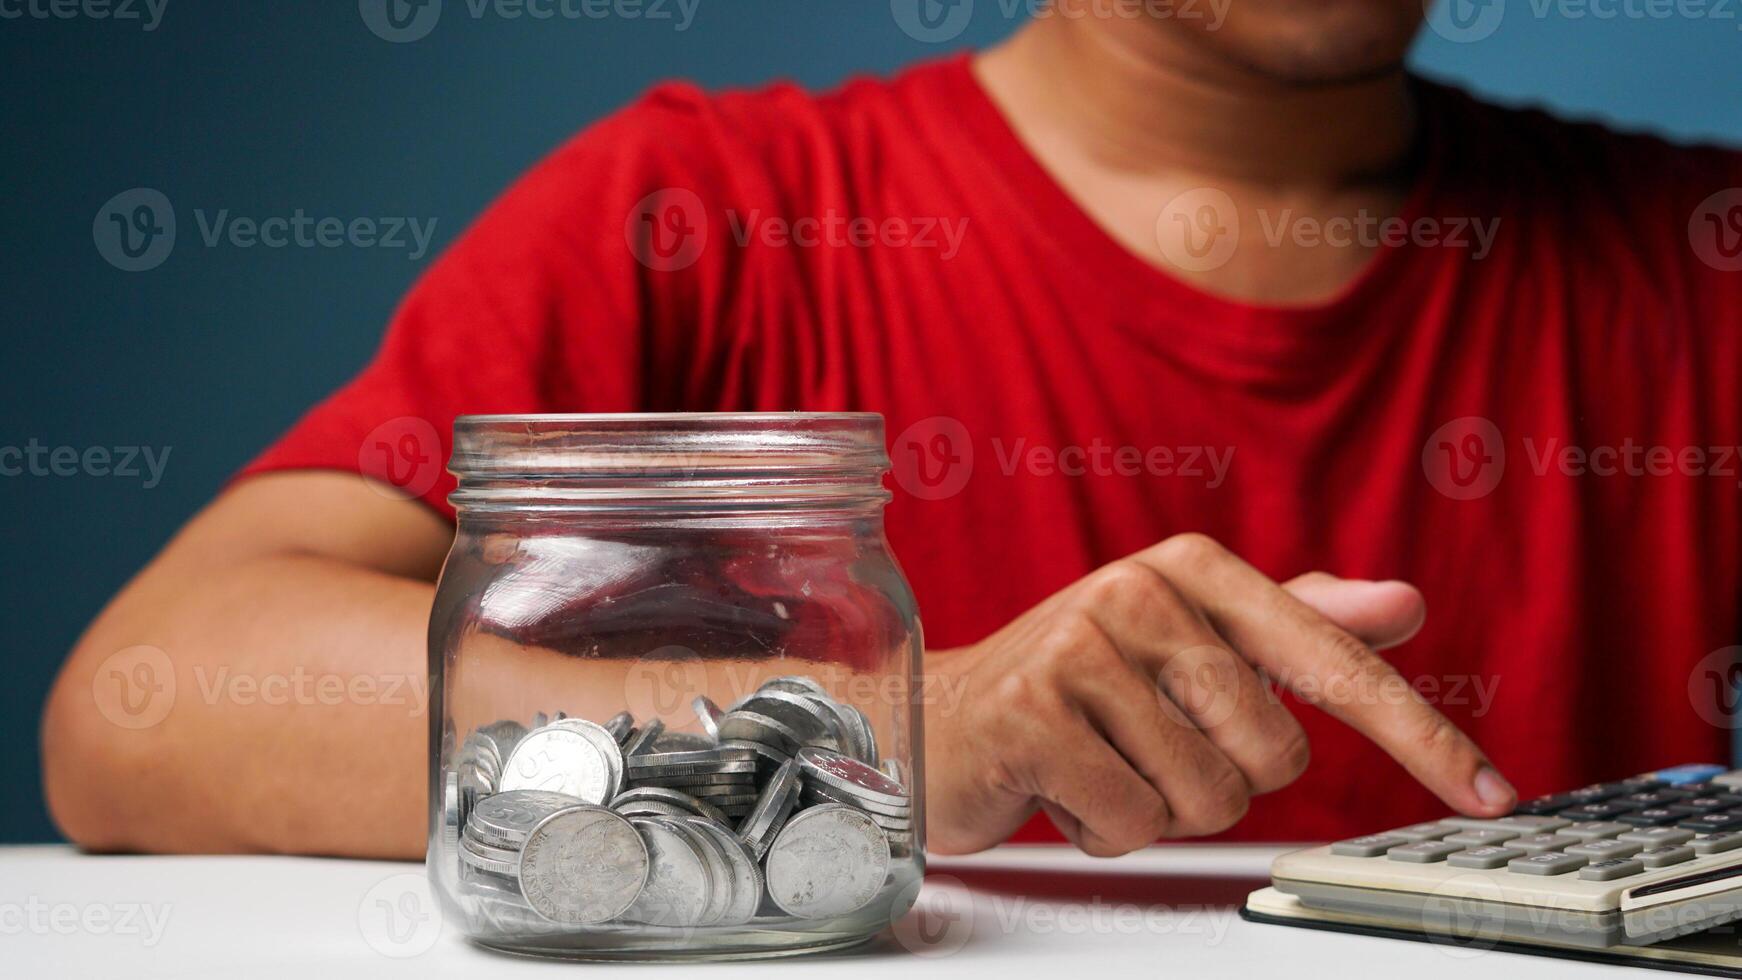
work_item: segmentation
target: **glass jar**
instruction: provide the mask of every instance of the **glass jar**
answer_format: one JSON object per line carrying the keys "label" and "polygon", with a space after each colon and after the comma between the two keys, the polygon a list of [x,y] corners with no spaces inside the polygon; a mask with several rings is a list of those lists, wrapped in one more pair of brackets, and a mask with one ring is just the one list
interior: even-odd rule
{"label": "glass jar", "polygon": [[457,533],[438,586],[429,633],[433,689],[429,874],[449,921],[480,945],[521,953],[592,959],[739,958],[838,949],[868,940],[912,905],[925,863],[918,669],[923,644],[913,598],[883,535],[885,453],[882,417],[869,414],[465,416],[454,423]]}

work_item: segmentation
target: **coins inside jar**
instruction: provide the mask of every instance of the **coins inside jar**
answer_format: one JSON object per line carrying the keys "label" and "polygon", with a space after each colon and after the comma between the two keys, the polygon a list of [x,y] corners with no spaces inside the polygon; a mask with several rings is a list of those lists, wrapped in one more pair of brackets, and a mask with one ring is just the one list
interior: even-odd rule
{"label": "coins inside jar", "polygon": [[781,919],[820,920],[848,915],[870,905],[889,883],[892,860],[911,856],[915,837],[910,793],[888,762],[881,762],[875,735],[863,711],[836,701],[811,677],[776,677],[725,711],[703,695],[691,703],[701,733],[668,731],[662,719],[637,720],[625,711],[599,724],[562,714],[537,716],[531,729],[509,720],[482,726],[463,739],[449,777],[445,845],[457,853],[459,894],[491,922],[550,929],[600,927],[611,924],[690,929]]}

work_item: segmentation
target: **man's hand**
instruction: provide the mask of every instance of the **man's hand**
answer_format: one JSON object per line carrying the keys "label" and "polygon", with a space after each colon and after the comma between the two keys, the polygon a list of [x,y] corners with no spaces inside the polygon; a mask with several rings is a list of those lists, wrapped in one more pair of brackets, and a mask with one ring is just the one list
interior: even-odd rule
{"label": "man's hand", "polygon": [[1260,678],[1260,672],[1370,737],[1453,808],[1472,815],[1502,815],[1515,803],[1515,793],[1468,737],[1417,695],[1373,650],[1403,642],[1419,628],[1425,612],[1419,592],[1401,583],[1348,582],[1316,572],[1280,586],[1206,536],[1187,533],[1106,566],[1045,601],[978,645],[929,655],[926,669],[964,680],[968,694],[954,712],[927,716],[928,842],[940,853],[968,853],[1001,842],[1040,807],[1080,849],[1107,857],[1146,846],[1159,838],[1207,835],[1229,828],[1245,814],[1251,795],[1281,789],[1303,773],[1310,755],[1303,729]]}

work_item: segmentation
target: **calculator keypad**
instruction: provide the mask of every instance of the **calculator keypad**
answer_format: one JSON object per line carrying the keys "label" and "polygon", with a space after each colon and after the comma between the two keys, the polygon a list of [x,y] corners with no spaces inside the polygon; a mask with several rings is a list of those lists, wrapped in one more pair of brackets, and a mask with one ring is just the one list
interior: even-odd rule
{"label": "calculator keypad", "polygon": [[1624,780],[1600,783],[1523,802],[1510,816],[1489,819],[1455,816],[1333,843],[1332,854],[1416,864],[1444,863],[1450,867],[1548,877],[1573,874],[1585,881],[1611,881],[1742,848],[1742,770],[1725,771],[1721,766],[1682,766]]}

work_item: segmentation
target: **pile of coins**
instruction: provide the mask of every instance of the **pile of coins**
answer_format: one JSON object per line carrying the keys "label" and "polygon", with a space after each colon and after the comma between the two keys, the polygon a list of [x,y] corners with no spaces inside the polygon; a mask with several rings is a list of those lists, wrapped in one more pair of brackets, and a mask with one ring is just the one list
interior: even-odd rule
{"label": "pile of coins", "polygon": [[882,764],[870,722],[856,707],[838,703],[811,677],[780,677],[724,711],[704,696],[692,705],[704,734],[669,732],[657,718],[640,725],[626,712],[601,723],[563,716],[534,718],[530,729],[513,721],[498,721],[468,733],[445,780],[443,833],[448,849],[459,856],[458,894],[486,915],[555,928],[634,926],[698,927],[845,916],[868,906],[890,881],[891,861],[912,855],[915,840],[911,796],[893,759]]}

